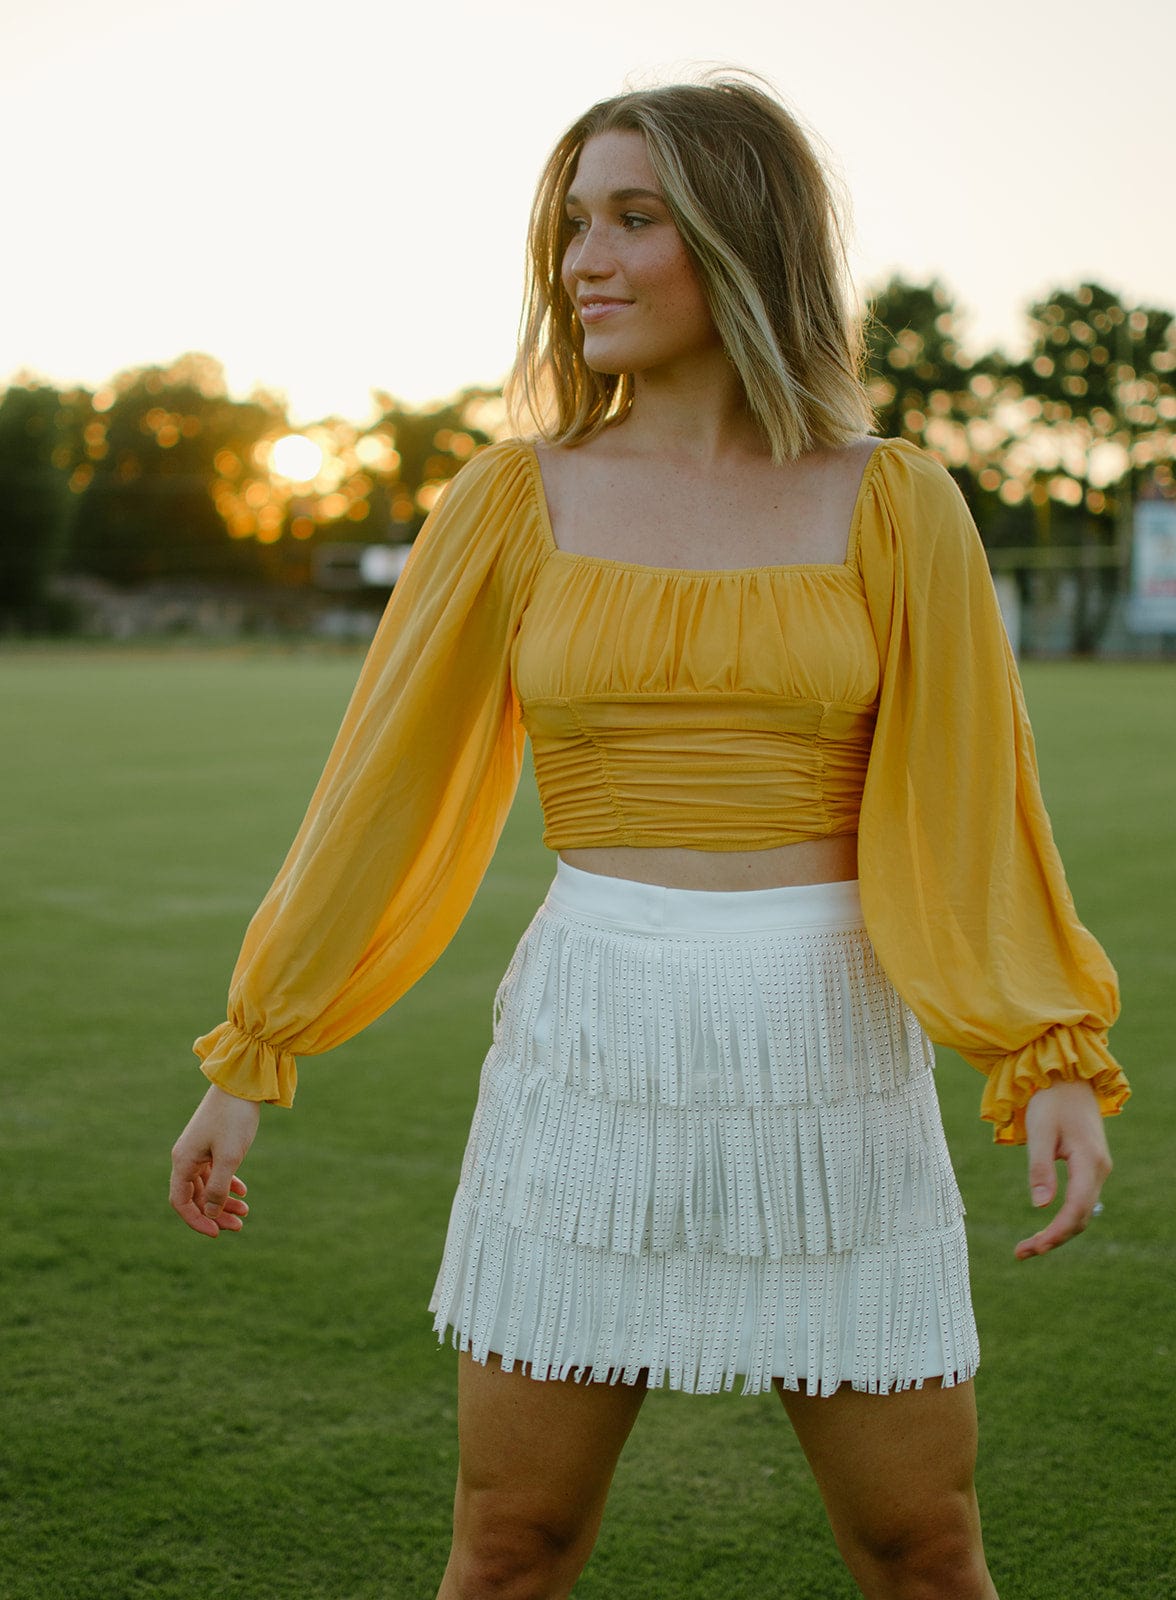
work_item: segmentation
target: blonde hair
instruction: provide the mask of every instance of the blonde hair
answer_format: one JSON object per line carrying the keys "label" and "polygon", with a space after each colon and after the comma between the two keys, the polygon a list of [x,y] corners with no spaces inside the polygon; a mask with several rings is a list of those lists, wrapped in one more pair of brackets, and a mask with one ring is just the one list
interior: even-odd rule
{"label": "blonde hair", "polygon": [[632,91],[593,105],[558,141],[540,177],[529,228],[527,281],[518,354],[505,390],[513,416],[531,415],[543,439],[560,444],[580,444],[625,415],[633,402],[633,375],[595,372],[584,361],[581,328],[560,277],[567,237],[566,198],[582,148],[591,137],[611,131],[640,131],[671,216],[693,260],[723,345],[743,384],[748,406],[778,463],[816,447],[841,444],[875,426],[864,382],[865,343],[861,317],[851,308],[844,237],[829,178],[798,120],[758,84],[723,75],[699,82]]}

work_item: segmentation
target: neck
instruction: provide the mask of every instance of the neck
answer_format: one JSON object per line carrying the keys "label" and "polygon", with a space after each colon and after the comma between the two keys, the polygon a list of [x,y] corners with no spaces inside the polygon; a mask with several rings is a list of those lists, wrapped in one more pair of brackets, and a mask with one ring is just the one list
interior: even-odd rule
{"label": "neck", "polygon": [[633,404],[622,425],[629,447],[690,463],[702,467],[733,455],[763,456],[768,450],[749,411],[738,375],[720,350],[673,368],[635,374]]}

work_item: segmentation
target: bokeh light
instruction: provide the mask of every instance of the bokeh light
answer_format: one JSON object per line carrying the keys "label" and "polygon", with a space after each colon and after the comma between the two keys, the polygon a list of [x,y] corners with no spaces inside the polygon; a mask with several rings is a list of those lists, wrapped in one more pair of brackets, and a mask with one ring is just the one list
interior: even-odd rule
{"label": "bokeh light", "polygon": [[294,482],[309,482],[316,478],[323,465],[324,453],[321,446],[302,434],[290,433],[275,440],[269,450],[269,463],[272,471]]}

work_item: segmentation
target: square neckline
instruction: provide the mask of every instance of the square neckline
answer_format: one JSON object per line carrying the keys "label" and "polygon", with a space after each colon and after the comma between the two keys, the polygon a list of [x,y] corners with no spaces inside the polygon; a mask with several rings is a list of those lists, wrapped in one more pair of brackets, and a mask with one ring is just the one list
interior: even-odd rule
{"label": "square neckline", "polygon": [[676,567],[634,562],[566,550],[556,543],[536,444],[531,440],[519,440],[529,465],[541,531],[549,555],[582,565],[667,576],[700,578],[713,577],[739,578],[761,574],[779,574],[793,572],[852,572],[856,560],[862,512],[877,459],[887,441],[886,436],[879,436],[866,461],[859,483],[849,523],[846,555],[841,562],[796,562],[721,568]]}

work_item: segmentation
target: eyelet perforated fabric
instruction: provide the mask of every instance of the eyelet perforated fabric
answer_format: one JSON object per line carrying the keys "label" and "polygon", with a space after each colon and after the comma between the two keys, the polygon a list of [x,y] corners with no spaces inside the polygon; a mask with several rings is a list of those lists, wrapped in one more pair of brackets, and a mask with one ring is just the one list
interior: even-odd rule
{"label": "eyelet perforated fabric", "polygon": [[496,1351],[508,1370],[523,1362],[535,1377],[643,1382],[696,1392],[766,1390],[774,1379],[827,1394],[844,1382],[872,1393],[970,1377],[978,1363],[959,1191],[950,1165],[935,1094],[931,1043],[880,969],[861,922],[855,884],[730,894],[672,890],[577,872],[561,863],[555,885],[521,941],[496,997],[493,1034],[432,1305],[437,1330],[481,1361]]}

